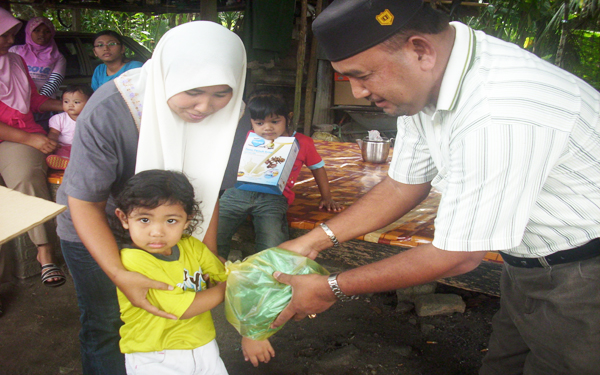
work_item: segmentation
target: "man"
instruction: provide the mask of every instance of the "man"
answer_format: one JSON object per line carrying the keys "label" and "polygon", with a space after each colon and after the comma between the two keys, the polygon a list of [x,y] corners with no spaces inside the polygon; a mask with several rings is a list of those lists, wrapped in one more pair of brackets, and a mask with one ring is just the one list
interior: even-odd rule
{"label": "man", "polygon": [[291,276],[275,272],[277,280],[293,286],[293,299],[272,326],[278,326],[291,318],[297,319],[326,310],[339,299],[346,300],[355,295],[403,288],[467,272],[478,266],[487,250],[501,251],[505,262],[501,285],[501,308],[493,320],[494,330],[480,374],[593,374],[600,368],[600,215],[600,93],[578,78],[517,47],[474,30],[461,23],[449,23],[446,17],[418,0],[336,0],[313,22],[313,29],[334,69],[349,78],[355,98],[368,98],[388,114],[398,116],[398,136],[388,177],[346,211],[301,237],[281,245],[314,259],[321,250],[387,225],[407,213],[426,197],[432,185],[442,193],[432,244],[422,245],[381,261],[331,276]]}

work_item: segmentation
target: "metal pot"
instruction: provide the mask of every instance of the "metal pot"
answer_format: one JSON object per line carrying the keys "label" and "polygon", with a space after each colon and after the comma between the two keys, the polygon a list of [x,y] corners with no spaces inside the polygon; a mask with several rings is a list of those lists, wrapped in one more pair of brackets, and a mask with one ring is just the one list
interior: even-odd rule
{"label": "metal pot", "polygon": [[368,137],[361,139],[355,139],[361,150],[363,160],[366,162],[377,163],[386,163],[389,155],[389,151],[391,142],[393,138],[388,139],[384,137],[382,141],[373,141],[368,139]]}

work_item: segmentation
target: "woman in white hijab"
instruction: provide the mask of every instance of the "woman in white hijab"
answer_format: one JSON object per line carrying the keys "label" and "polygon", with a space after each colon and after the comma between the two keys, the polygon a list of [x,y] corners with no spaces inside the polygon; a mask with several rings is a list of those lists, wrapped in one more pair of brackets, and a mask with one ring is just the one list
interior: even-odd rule
{"label": "woman in white hijab", "polygon": [[218,195],[227,170],[236,173],[237,166],[226,168],[235,137],[243,139],[248,128],[238,125],[243,107],[242,98],[246,69],[246,54],[242,42],[234,33],[215,23],[201,21],[184,24],[169,31],[160,40],[151,59],[141,68],[129,71],[96,91],[79,117],[70,162],[57,197],[59,203],[68,204],[69,209],[58,218],[58,230],[64,255],[74,280],[81,312],[82,329],[80,334],[84,374],[125,374],[124,362],[118,346],[120,321],[115,283],[133,304],[159,316],[175,318],[153,306],[145,299],[148,288],[169,289],[173,287],[125,270],[120,260],[118,246],[106,219],[115,213],[111,198],[118,193],[126,180],[136,172],[149,169],[164,169],[182,171],[190,178],[201,206],[204,222],[194,234],[216,254],[216,235],[218,212]]}

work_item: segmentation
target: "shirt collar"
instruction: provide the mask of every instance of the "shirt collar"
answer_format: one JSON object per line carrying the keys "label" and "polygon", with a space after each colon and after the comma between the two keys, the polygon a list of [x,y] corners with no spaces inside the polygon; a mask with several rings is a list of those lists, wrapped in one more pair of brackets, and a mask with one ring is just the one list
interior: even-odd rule
{"label": "shirt collar", "polygon": [[450,25],[456,29],[455,40],[452,50],[444,75],[440,89],[436,110],[452,110],[456,105],[465,76],[472,64],[473,59],[475,55],[475,37],[474,30],[465,24],[458,22],[451,22]]}

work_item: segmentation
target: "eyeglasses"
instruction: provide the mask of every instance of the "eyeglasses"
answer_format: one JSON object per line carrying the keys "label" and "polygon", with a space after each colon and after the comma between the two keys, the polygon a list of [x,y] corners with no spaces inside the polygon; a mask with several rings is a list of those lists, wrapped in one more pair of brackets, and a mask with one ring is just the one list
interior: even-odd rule
{"label": "eyeglasses", "polygon": [[121,44],[122,43],[114,42],[109,42],[105,44],[101,43],[94,45],[94,48],[101,48],[99,49],[106,47],[104,46],[112,47],[116,46]]}

